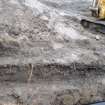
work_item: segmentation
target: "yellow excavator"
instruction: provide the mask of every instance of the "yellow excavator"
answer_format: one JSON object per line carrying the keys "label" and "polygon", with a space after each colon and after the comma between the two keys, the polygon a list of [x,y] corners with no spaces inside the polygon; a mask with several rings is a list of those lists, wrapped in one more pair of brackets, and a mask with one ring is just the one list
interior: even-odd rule
{"label": "yellow excavator", "polygon": [[[93,0],[92,2],[92,6],[90,7],[89,8],[91,12],[92,16],[92,17],[88,18],[90,17],[83,19],[81,19],[81,25],[85,28],[97,31],[105,34],[105,0]],[[92,18],[93,16],[95,18]]]}

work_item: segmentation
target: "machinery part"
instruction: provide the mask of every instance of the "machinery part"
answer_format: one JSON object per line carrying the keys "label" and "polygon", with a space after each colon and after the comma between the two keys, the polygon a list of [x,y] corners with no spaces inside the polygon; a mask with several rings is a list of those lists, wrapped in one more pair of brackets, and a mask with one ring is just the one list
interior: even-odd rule
{"label": "machinery part", "polygon": [[97,17],[100,19],[105,19],[105,0],[93,0],[92,5],[90,8],[91,12],[92,12],[92,16]]}
{"label": "machinery part", "polygon": [[101,19],[105,19],[105,0],[98,0],[99,13],[99,18]]}
{"label": "machinery part", "polygon": [[93,30],[97,32],[99,32],[105,34],[105,21],[100,20],[96,21],[95,21],[84,19],[83,18],[80,22],[82,26],[86,29]]}
{"label": "machinery part", "polygon": [[91,15],[94,17],[98,17],[99,15],[99,9],[98,8],[94,8],[90,7],[89,9],[91,10]]}
{"label": "machinery part", "polygon": [[84,28],[94,30],[98,32],[104,33],[105,35],[105,0],[93,0],[92,5],[92,7],[90,9],[92,13],[92,16],[96,17],[101,20],[96,21],[98,20],[94,19],[95,20],[91,19],[93,20],[86,19],[82,19],[80,23],[81,23],[81,24]]}
{"label": "machinery part", "polygon": [[89,8],[91,12],[93,17],[98,17],[99,15],[99,4],[97,0],[93,0],[92,4],[93,5]]}

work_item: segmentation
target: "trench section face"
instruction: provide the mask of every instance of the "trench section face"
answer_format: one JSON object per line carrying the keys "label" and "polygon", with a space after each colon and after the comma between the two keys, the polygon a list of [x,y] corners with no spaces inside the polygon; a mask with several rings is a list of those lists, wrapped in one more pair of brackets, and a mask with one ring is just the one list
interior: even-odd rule
{"label": "trench section face", "polygon": [[23,82],[27,81],[28,77],[29,79],[30,77],[31,81],[35,82],[37,80],[66,80],[81,78],[88,78],[93,77],[93,78],[101,76],[104,76],[105,72],[105,66],[103,65],[94,64],[90,65],[81,64],[75,63],[73,63],[69,65],[57,64],[39,64],[35,65],[31,64],[23,65],[12,65],[0,66],[0,81],[16,81]]}
{"label": "trench section face", "polygon": [[9,105],[8,103],[10,103],[14,105],[34,105],[32,104],[39,105],[82,105],[97,102],[104,101],[105,99],[105,80],[104,76],[105,72],[105,66],[103,65],[97,65],[95,64],[89,65],[74,63],[70,64],[72,65],[49,64],[40,64],[34,65],[30,64],[24,65],[10,65],[0,66],[0,82],[1,80],[0,87],[1,85],[0,92],[0,103],[4,104]]}

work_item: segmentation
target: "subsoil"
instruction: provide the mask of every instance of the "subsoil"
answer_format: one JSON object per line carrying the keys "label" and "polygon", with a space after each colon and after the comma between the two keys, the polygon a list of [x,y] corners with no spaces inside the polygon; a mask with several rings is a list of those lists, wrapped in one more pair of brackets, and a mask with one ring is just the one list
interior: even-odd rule
{"label": "subsoil", "polygon": [[80,24],[80,19],[87,16],[91,18],[88,8],[90,4],[90,1],[81,0],[52,0],[7,0],[0,0],[0,94],[0,105],[81,105],[86,104],[103,101],[105,100],[105,54],[105,38],[103,34],[95,32],[92,30],[85,30]]}

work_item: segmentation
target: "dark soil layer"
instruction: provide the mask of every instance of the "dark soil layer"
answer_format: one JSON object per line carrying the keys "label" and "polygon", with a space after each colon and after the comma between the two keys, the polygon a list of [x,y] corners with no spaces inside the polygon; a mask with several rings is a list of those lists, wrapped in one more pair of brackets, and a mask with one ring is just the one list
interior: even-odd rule
{"label": "dark soil layer", "polygon": [[30,64],[24,65],[12,65],[0,66],[0,81],[12,81],[27,82],[28,78],[30,78],[30,74],[31,76],[31,81],[36,82],[34,81],[41,80],[54,80],[52,81],[61,80],[65,80],[69,81],[71,79],[84,78],[88,78],[92,77],[94,78],[99,76],[103,76],[105,73],[105,65],[92,64],[90,65],[74,63],[73,63],[69,65],[51,64],[42,64],[34,65]]}

